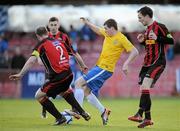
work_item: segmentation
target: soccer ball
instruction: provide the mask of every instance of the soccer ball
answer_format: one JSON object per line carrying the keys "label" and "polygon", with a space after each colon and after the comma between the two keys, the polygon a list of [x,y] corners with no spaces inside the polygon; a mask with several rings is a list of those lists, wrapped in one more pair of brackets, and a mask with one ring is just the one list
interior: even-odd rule
{"label": "soccer ball", "polygon": [[60,113],[66,118],[66,124],[71,124],[73,120],[72,116],[66,112],[65,111]]}

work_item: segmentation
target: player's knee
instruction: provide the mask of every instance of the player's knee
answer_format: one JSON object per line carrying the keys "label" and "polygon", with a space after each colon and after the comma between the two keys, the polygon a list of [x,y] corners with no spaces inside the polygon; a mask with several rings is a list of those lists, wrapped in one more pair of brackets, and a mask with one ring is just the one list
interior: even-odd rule
{"label": "player's knee", "polygon": [[89,88],[85,88],[84,91],[84,95],[87,96],[90,94],[91,94],[91,90]]}
{"label": "player's knee", "polygon": [[140,87],[141,90],[149,90],[150,88],[150,86],[146,84],[142,84]]}
{"label": "player's knee", "polygon": [[75,81],[75,88],[83,88],[83,82],[82,78],[79,78],[79,79]]}
{"label": "player's knee", "polygon": [[41,99],[42,95],[40,90],[39,88],[35,94],[35,99],[37,99],[37,100]]}
{"label": "player's knee", "polygon": [[152,78],[144,78],[143,83],[142,81],[141,89],[150,89],[152,84],[153,80]]}
{"label": "player's knee", "polygon": [[75,88],[80,88],[80,84],[79,80],[76,80],[75,83]]}
{"label": "player's knee", "polygon": [[36,92],[35,96],[34,96],[37,101],[39,98],[40,98],[38,92]]}
{"label": "player's knee", "polygon": [[35,98],[38,102],[43,103],[41,102],[45,99],[47,99],[47,98],[37,94],[36,93]]}

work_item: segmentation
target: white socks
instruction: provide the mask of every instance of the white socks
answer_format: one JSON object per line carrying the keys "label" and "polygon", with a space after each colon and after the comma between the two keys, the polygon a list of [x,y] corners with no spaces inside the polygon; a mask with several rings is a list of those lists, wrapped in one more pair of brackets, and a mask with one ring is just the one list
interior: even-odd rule
{"label": "white socks", "polygon": [[94,106],[99,110],[101,114],[104,112],[105,108],[100,102],[95,95],[91,92],[87,97],[88,102],[92,104]]}
{"label": "white socks", "polygon": [[80,88],[75,88],[74,95],[77,101],[81,106],[82,108],[84,97],[84,90]]}
{"label": "white socks", "polygon": [[[92,105],[98,109],[101,114],[104,112],[105,108],[100,102],[95,95],[91,92],[86,98],[87,98],[88,102],[92,104]],[[80,88],[75,88],[74,95],[76,99],[81,106],[83,105],[84,95],[84,90]]]}

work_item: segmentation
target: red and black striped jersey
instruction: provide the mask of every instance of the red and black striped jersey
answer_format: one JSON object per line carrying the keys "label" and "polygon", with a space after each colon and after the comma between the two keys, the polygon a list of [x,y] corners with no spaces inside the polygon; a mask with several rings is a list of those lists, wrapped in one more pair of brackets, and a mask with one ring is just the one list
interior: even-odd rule
{"label": "red and black striped jersey", "polygon": [[52,35],[49,31],[49,37],[55,39],[59,39],[57,40],[63,41],[64,45],[65,43],[66,50],[67,50],[69,55],[72,55],[76,53],[76,52],[73,48],[71,44],[70,40],[67,34],[63,33],[59,31],[56,35]]}
{"label": "red and black striped jersey", "polygon": [[[145,41],[143,43],[145,47],[146,54],[144,60],[144,66],[149,66],[153,65],[156,61],[159,61],[165,64],[166,63],[165,54],[165,46],[168,44],[172,44],[174,43],[173,39],[165,25],[154,21],[153,24],[152,24],[149,26],[147,28],[144,35],[145,37]],[[157,40],[153,40],[148,38],[149,34],[152,31],[156,34],[157,38]]]}
{"label": "red and black striped jersey", "polygon": [[67,51],[65,47],[63,42],[55,39],[50,38],[46,38],[37,44],[33,51],[32,55],[39,56],[41,59],[45,67],[47,72],[49,75],[53,75],[61,73],[62,71],[69,70],[70,67],[69,62],[69,56]]}

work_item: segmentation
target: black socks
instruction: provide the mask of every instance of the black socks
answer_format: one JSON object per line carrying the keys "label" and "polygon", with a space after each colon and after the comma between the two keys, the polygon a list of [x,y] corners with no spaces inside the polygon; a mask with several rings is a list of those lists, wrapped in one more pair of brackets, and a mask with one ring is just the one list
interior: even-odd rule
{"label": "black socks", "polygon": [[60,119],[62,117],[61,113],[57,110],[53,103],[46,97],[44,97],[40,102],[40,103],[43,107],[44,108],[52,115],[57,119]]}
{"label": "black socks", "polygon": [[84,111],[85,112],[79,104],[75,98],[73,92],[70,92],[65,95],[63,95],[63,98],[73,107],[71,108],[77,110],[81,115]]}
{"label": "black socks", "polygon": [[142,117],[144,110],[145,112],[145,119],[149,119],[150,121],[151,117],[150,111],[151,107],[151,103],[150,92],[151,91],[143,89],[141,93],[140,102],[139,107],[140,107],[137,114],[138,114]]}

